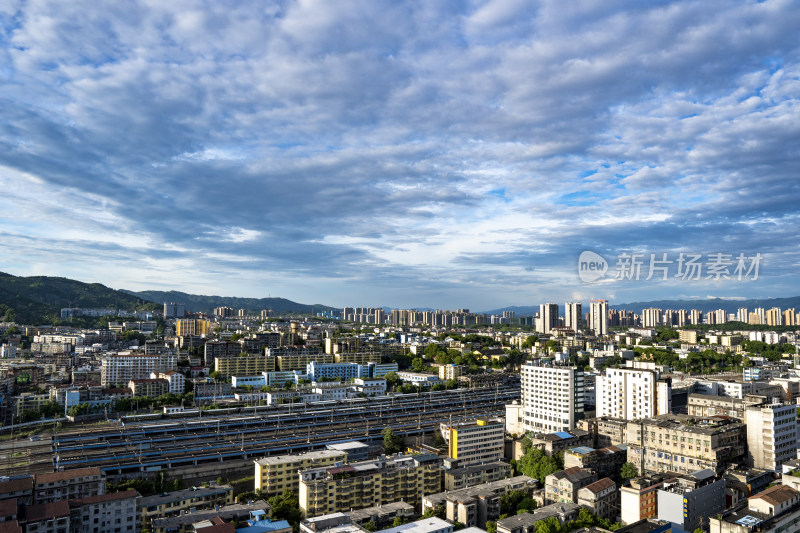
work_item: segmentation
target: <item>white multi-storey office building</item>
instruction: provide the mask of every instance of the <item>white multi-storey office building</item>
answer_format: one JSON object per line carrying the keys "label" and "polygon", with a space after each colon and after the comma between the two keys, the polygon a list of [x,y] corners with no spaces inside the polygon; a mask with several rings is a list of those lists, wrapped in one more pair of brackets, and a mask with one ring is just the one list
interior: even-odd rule
{"label": "white multi-storey office building", "polygon": [[551,366],[539,366],[530,361],[521,367],[522,390],[522,423],[524,431],[545,432],[566,431],[575,427],[578,421],[584,417],[584,393],[583,372],[575,367]]}

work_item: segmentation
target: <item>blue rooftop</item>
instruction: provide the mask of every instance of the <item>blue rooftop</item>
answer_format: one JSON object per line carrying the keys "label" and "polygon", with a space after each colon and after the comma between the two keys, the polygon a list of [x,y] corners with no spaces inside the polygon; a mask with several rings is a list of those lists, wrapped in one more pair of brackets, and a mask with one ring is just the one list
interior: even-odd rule
{"label": "blue rooftop", "polygon": [[563,439],[571,438],[575,437],[574,436],[567,432],[562,432],[564,431],[560,432],[557,432],[554,434]]}
{"label": "blue rooftop", "polygon": [[586,454],[596,451],[592,448],[587,446],[580,446],[571,448],[569,450],[579,454]]}

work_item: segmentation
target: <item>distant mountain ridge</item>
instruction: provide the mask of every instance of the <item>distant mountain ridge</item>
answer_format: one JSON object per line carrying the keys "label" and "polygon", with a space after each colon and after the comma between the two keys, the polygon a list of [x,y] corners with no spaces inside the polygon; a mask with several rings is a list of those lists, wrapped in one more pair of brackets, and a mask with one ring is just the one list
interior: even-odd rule
{"label": "distant mountain ridge", "polygon": [[230,307],[236,309],[245,309],[250,312],[256,313],[262,310],[271,310],[281,313],[289,312],[308,313],[325,312],[336,308],[320,304],[302,304],[283,298],[274,297],[264,298],[255,298],[197,295],[176,291],[163,291],[148,290],[144,291],[124,291],[130,294],[157,303],[173,302],[185,304],[187,311],[211,313],[215,307]]}
{"label": "distant mountain ridge", "polygon": [[[697,309],[704,312],[715,311],[722,308],[728,313],[735,313],[740,307],[745,307],[752,312],[755,308],[762,307],[768,309],[779,306],[782,310],[793,308],[800,312],[800,296],[784,298],[753,299],[739,300],[717,298],[709,299],[685,300],[661,300],[645,301],[617,304],[609,304],[610,309],[633,311],[638,313],[647,308],[659,308],[663,310],[671,309],[673,310],[684,309],[688,310]],[[512,306],[481,312],[490,315],[501,315],[503,311],[514,311],[517,316],[532,316],[539,312],[539,305],[534,306]],[[564,303],[559,303],[559,315],[564,316]],[[588,302],[584,302],[584,313],[589,312]]]}

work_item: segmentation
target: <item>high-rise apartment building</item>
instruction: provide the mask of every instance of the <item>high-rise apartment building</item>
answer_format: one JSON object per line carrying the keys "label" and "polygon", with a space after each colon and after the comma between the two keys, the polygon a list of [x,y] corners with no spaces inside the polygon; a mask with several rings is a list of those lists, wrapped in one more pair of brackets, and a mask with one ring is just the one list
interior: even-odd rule
{"label": "high-rise apartment building", "polygon": [[578,421],[584,417],[584,378],[583,371],[573,367],[540,366],[529,361],[521,367],[522,389],[522,426],[525,431],[548,432],[566,431],[575,427]]}
{"label": "high-rise apartment building", "polygon": [[778,326],[782,325],[782,317],[783,319],[781,308],[775,307],[766,311],[765,316],[765,320],[767,325],[774,326]]}
{"label": "high-rise apartment building", "polygon": [[744,307],[737,309],[736,319],[740,322],[747,323],[748,321],[749,314],[748,312],[748,308]]}
{"label": "high-rise apartment building", "polygon": [[642,322],[642,326],[646,328],[654,328],[658,326],[662,325],[662,321],[663,313],[662,309],[656,308],[646,308],[648,309],[643,309],[641,318]]}
{"label": "high-rise apartment building", "polygon": [[539,332],[548,334],[553,328],[558,327],[558,305],[553,303],[540,304]]}
{"label": "high-rise apartment building", "polygon": [[565,327],[569,328],[576,332],[581,328],[582,312],[582,304],[579,302],[567,302],[565,305]]}
{"label": "high-rise apartment building", "polygon": [[595,335],[608,335],[608,300],[592,300],[590,303],[590,323],[589,327],[593,330]]}
{"label": "high-rise apartment building", "polygon": [[637,420],[663,414],[669,414],[671,405],[671,384],[669,380],[660,380],[658,372],[651,370],[606,368],[605,375],[596,377],[596,409],[598,417],[606,417],[619,418],[627,420]]}

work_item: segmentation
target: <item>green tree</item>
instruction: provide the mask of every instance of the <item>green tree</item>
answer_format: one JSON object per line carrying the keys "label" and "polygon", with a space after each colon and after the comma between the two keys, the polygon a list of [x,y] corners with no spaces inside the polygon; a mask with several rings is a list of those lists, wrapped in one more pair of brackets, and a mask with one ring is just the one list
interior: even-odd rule
{"label": "green tree", "polygon": [[298,496],[290,489],[286,489],[281,495],[274,496],[267,501],[272,507],[272,518],[279,520],[283,519],[293,524],[298,524],[302,517],[302,512],[300,508]]}
{"label": "green tree", "polygon": [[519,472],[530,477],[537,479],[544,485],[546,476],[563,469],[563,456],[559,454],[555,454],[552,456],[548,456],[541,450],[537,448],[530,448],[528,452],[517,461],[516,467]]}
{"label": "green tree", "polygon": [[496,533],[497,531],[497,522],[495,521],[490,520],[486,522],[486,529],[487,533]]}
{"label": "green tree", "polygon": [[392,523],[392,527],[397,527],[405,524],[407,521],[404,517],[400,516],[396,516]]}
{"label": "green tree", "polygon": [[412,369],[417,372],[421,372],[425,370],[426,366],[422,358],[417,357],[412,360]]}
{"label": "green tree", "polygon": [[391,428],[387,427],[382,431],[384,448],[386,454],[393,454],[402,451],[404,447],[404,438],[395,434]]}
{"label": "green tree", "polygon": [[403,382],[399,377],[396,372],[389,372],[383,376],[386,381],[387,385],[387,390],[392,391]]}
{"label": "green tree", "polygon": [[638,476],[638,471],[635,465],[630,462],[625,462],[621,468],[619,476],[623,480],[627,480]]}

